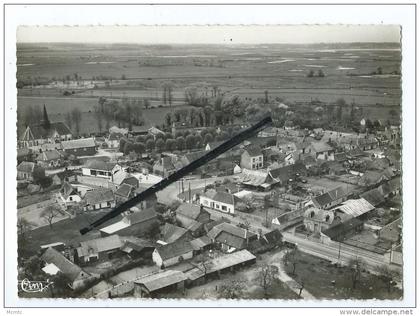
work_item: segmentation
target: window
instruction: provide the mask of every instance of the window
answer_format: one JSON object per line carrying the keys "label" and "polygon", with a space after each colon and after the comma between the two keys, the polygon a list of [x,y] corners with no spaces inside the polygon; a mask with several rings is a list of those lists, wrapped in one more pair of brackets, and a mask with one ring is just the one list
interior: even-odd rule
{"label": "window", "polygon": [[330,215],[326,215],[325,220],[327,222],[329,222],[330,219]]}
{"label": "window", "polygon": [[313,218],[315,214],[315,213],[313,210],[310,214],[310,217]]}
{"label": "window", "polygon": [[228,210],[227,209],[227,207],[223,205],[222,205],[221,209],[224,211]]}
{"label": "window", "polygon": [[69,200],[69,201],[73,201],[73,199],[70,195]]}

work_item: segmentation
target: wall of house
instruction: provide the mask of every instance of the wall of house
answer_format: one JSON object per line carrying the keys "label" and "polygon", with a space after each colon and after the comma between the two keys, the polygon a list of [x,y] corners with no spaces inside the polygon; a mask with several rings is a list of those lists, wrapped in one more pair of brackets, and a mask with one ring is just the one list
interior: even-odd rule
{"label": "wall of house", "polygon": [[17,171],[17,179],[20,180],[28,180],[33,181],[33,178],[31,173],[21,172],[22,171]]}
{"label": "wall of house", "polygon": [[[200,205],[202,205],[205,207],[211,208],[219,211],[227,213],[234,214],[235,210],[234,209],[234,205],[224,203],[216,201],[213,200],[207,197],[201,196],[200,197]],[[225,208],[225,209],[222,208],[226,207]]]}

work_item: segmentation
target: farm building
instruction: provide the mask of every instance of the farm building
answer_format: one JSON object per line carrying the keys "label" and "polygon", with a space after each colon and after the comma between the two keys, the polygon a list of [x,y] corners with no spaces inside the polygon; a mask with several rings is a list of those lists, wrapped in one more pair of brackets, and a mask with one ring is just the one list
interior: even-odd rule
{"label": "farm building", "polygon": [[220,211],[226,213],[235,214],[235,206],[240,200],[239,198],[232,194],[225,192],[218,192],[214,190],[209,190],[200,195],[200,205]]}
{"label": "farm building", "polygon": [[64,182],[59,192],[61,200],[67,206],[75,204],[81,202],[82,198],[77,189],[78,188],[73,187],[70,183],[66,182]]}
{"label": "farm building", "polygon": [[152,256],[153,260],[158,267],[162,268],[162,269],[176,264],[185,260],[193,258],[193,247],[189,241],[180,240],[175,242],[164,245],[158,246],[154,251]]}
{"label": "farm building", "polygon": [[338,187],[334,189],[320,195],[313,197],[312,198],[312,202],[315,207],[323,209],[328,209],[333,207],[345,201],[347,197],[348,194],[343,187]]}
{"label": "farm building", "polygon": [[116,253],[122,247],[123,243],[121,239],[118,235],[113,235],[105,237],[80,242],[80,246],[76,249],[78,260],[78,262],[82,264],[96,261],[101,260],[111,259]]}
{"label": "farm building", "polygon": [[65,153],[69,155],[73,155],[77,157],[82,156],[92,156],[96,154],[96,144],[94,140],[94,138],[80,138],[82,139],[77,139],[73,140],[65,141],[62,142],[62,146]]}
{"label": "farm building", "polygon": [[84,207],[83,207],[85,211],[92,210],[96,210],[115,207],[116,204],[115,199],[114,193],[110,189],[100,188],[101,189],[96,189],[88,192],[85,194],[84,201]]}
{"label": "farm building", "polygon": [[183,272],[174,270],[167,270],[159,272],[153,274],[142,277],[134,281],[134,292],[135,296],[140,297],[156,297],[160,293],[165,293],[169,291],[179,291],[184,289],[184,284],[186,277]]}
{"label": "farm building", "polygon": [[105,162],[101,160],[89,160],[82,169],[82,175],[108,179],[108,180],[112,181],[114,175],[118,172],[122,170],[122,168],[118,163],[114,162]]}
{"label": "farm building", "polygon": [[35,163],[23,161],[17,167],[17,179],[20,180],[26,180],[33,181],[33,174],[36,167]]}
{"label": "farm building", "polygon": [[245,249],[251,241],[257,239],[257,235],[250,231],[246,229],[238,227],[228,223],[221,223],[210,230],[207,235],[212,241],[220,246],[223,251],[228,252],[233,252],[237,250]]}
{"label": "farm building", "polygon": [[108,236],[113,234],[117,234],[121,236],[143,236],[149,233],[158,227],[157,215],[155,211],[151,208],[142,210],[135,208],[131,208],[131,210],[136,209],[133,213],[126,215],[119,221],[108,226],[101,228],[100,231],[102,236]]}
{"label": "farm building", "polygon": [[263,154],[260,147],[255,145],[250,145],[252,146],[247,147],[243,153],[242,152],[241,158],[240,167],[244,169],[255,170],[263,168],[264,161],[263,156]]}
{"label": "farm building", "polygon": [[58,272],[63,273],[67,277],[68,277],[71,283],[69,284],[71,288],[75,290],[81,288],[89,281],[96,278],[83,270],[78,266],[66,258],[66,257],[56,250],[52,248],[48,248],[41,257],[41,261],[43,261],[46,265],[41,269],[46,273],[52,275],[56,275]]}
{"label": "farm building", "polygon": [[195,235],[201,231],[204,223],[210,222],[210,214],[201,206],[189,203],[183,203],[177,208],[176,213],[176,219],[180,226],[191,231]]}

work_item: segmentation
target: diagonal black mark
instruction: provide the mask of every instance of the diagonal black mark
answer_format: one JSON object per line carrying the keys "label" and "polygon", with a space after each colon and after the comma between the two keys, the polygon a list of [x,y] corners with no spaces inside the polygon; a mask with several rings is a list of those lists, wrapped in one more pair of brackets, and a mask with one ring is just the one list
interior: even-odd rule
{"label": "diagonal black mark", "polygon": [[163,189],[172,183],[180,179],[210,161],[249,138],[256,135],[259,131],[265,128],[272,123],[272,118],[268,116],[249,128],[234,136],[206,154],[169,176],[142,192],[136,196],[120,205],[90,225],[80,230],[80,233],[83,235],[109,220],[117,216],[128,209],[135,206],[148,197]]}

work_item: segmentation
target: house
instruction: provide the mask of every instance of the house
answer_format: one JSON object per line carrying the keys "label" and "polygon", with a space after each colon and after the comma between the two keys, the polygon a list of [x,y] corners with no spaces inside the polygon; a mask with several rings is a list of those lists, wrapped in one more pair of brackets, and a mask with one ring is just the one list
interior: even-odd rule
{"label": "house", "polygon": [[221,223],[210,230],[207,235],[214,243],[218,244],[223,251],[228,252],[233,252],[237,250],[245,249],[250,241],[257,239],[257,235],[253,233],[246,229],[238,227],[228,223]]}
{"label": "house", "polygon": [[67,206],[76,204],[82,201],[82,199],[79,193],[76,188],[71,185],[70,183],[66,182],[64,182],[59,192],[60,197],[62,202]]}
{"label": "house", "polygon": [[103,188],[99,188],[88,192],[86,193],[83,202],[84,200],[84,205],[83,207],[85,211],[92,210],[97,210],[107,208],[112,208],[116,206],[115,198],[114,194],[112,190]]}
{"label": "house", "polygon": [[133,187],[133,188],[138,189],[139,187],[139,181],[136,177],[132,176],[127,176],[121,181],[120,185],[127,184]]}
{"label": "house", "polygon": [[190,241],[194,251],[194,254],[197,254],[203,252],[203,251],[211,249],[212,245],[212,241],[211,240],[208,236],[204,235],[204,236],[199,237]]}
{"label": "house", "polygon": [[166,223],[161,231],[161,239],[160,239],[162,242],[167,244],[172,243],[178,241],[188,241],[192,239],[192,235],[190,231],[182,227],[168,223]]}
{"label": "house", "polygon": [[114,192],[115,196],[115,199],[117,204],[120,204],[127,201],[128,200],[135,195],[134,194],[135,188],[128,184],[123,184],[118,187],[118,189]]}
{"label": "house", "polygon": [[141,210],[134,207],[130,209],[132,212],[128,214],[125,214],[121,220],[117,222],[107,226],[100,229],[101,236],[107,236],[117,234],[120,236],[143,236],[149,234],[158,229],[158,224],[157,215],[154,209],[150,208]]}
{"label": "house", "polygon": [[358,185],[359,185],[367,187],[373,186],[387,181],[396,175],[395,174],[390,167],[386,169],[382,171],[376,171],[370,170],[366,171],[360,179],[359,178]]}
{"label": "house", "polygon": [[343,202],[347,199],[348,192],[342,187],[338,187],[336,188],[331,190],[320,195],[312,197],[311,201],[315,207],[322,209],[328,209],[333,207]]}
{"label": "house", "polygon": [[217,210],[223,212],[231,214],[235,214],[235,206],[240,200],[239,198],[232,194],[225,192],[219,192],[212,190],[210,190],[200,195],[200,205]]}
{"label": "house", "polygon": [[63,156],[59,151],[54,149],[54,150],[45,151],[39,154],[35,159],[39,165],[45,169],[50,168],[57,168],[63,165]]}
{"label": "house", "polygon": [[96,144],[94,140],[94,138],[80,138],[82,139],[77,139],[73,140],[65,141],[62,142],[62,146],[65,153],[69,155],[73,155],[77,157],[82,156],[92,156],[96,154]]}
{"label": "house", "polygon": [[24,161],[31,161],[33,157],[33,153],[32,149],[28,148],[18,148],[17,151],[17,158],[18,164]]}
{"label": "house", "polygon": [[370,203],[372,205],[376,207],[386,201],[385,200],[385,199],[381,192],[377,189],[379,188],[374,188],[361,194],[360,196]]}
{"label": "house", "polygon": [[182,227],[190,231],[193,236],[198,236],[203,230],[204,224],[210,221],[210,214],[201,206],[196,205],[191,203],[183,203],[177,208],[176,213],[176,219],[178,224]]}
{"label": "house", "polygon": [[121,137],[122,138],[124,138],[124,134],[123,134],[119,132],[113,132],[109,134],[108,138],[105,139],[105,143],[107,144],[108,148],[113,149],[118,149],[119,147]]}
{"label": "house", "polygon": [[324,240],[332,241],[336,241],[340,242],[344,240],[349,236],[361,231],[363,228],[364,222],[357,218],[358,217],[354,217],[337,225],[335,225],[330,227],[322,232],[321,234],[324,238]]}
{"label": "house", "polygon": [[248,146],[242,154],[240,164],[241,168],[243,168],[251,170],[255,170],[263,168],[263,154],[260,147],[255,145],[250,145],[252,146]]}
{"label": "house", "polygon": [[311,155],[316,159],[323,160],[334,160],[334,150],[331,146],[324,142],[311,142],[309,146],[308,146],[304,149],[304,153],[307,153]]}
{"label": "house", "polygon": [[286,186],[291,183],[295,181],[300,179],[302,177],[307,175],[307,170],[304,164],[299,161],[297,163],[274,169],[271,169],[268,171],[270,175],[278,184],[282,186]]}
{"label": "house", "polygon": [[181,262],[192,258],[194,249],[189,241],[180,240],[175,242],[166,244],[166,245],[157,246],[152,255],[152,259],[155,264],[162,269],[166,268]]}
{"label": "house", "polygon": [[65,182],[76,182],[77,180],[77,175],[78,173],[76,171],[72,170],[66,168],[64,171],[56,173],[55,176],[57,176],[59,180],[60,183],[58,184],[61,184]]}
{"label": "house", "polygon": [[183,272],[175,270],[165,270],[163,271],[144,276],[139,278],[134,281],[134,293],[136,297],[145,297],[152,298],[157,297],[159,293],[166,293],[170,291],[183,291],[185,284],[184,284],[187,278]]}
{"label": "house", "polygon": [[291,226],[298,224],[298,223],[303,221],[304,210],[300,208],[299,209],[290,211],[284,213],[279,216],[272,219],[272,225],[278,229],[283,230]]}
{"label": "house", "polygon": [[[72,140],[72,133],[68,127],[64,122],[51,122],[45,120],[39,124],[35,125],[31,125],[27,127],[19,142],[19,148],[25,148],[38,147],[45,143],[58,143],[62,141]],[[45,115],[46,113],[44,106]]]}
{"label": "house", "polygon": [[53,248],[49,248],[42,254],[41,259],[46,265],[41,269],[48,274],[55,275],[59,272],[66,276],[70,281],[70,287],[74,290],[76,290],[84,287],[87,282],[96,278],[92,275],[83,270],[77,265],[72,262],[68,259],[62,254]]}
{"label": "house", "polygon": [[279,182],[271,176],[270,171],[260,170],[253,170],[243,169],[242,173],[239,177],[239,183],[244,186],[250,188],[254,190],[258,190],[265,191],[270,189]]}
{"label": "house", "polygon": [[247,248],[250,252],[254,254],[261,253],[268,251],[281,245],[282,243],[282,235],[279,229],[275,229],[263,235],[261,235],[256,239],[250,241]]}
{"label": "house", "polygon": [[277,137],[276,144],[277,149],[282,153],[283,153],[287,154],[298,150],[296,143],[288,138],[281,137]]}
{"label": "house", "polygon": [[335,215],[333,211],[321,209],[313,207],[309,207],[304,213],[303,218],[303,222],[306,229],[312,233],[319,234],[324,230],[329,228],[332,224],[334,220]]}
{"label": "house", "polygon": [[176,168],[173,163],[171,157],[164,156],[166,157],[161,157],[153,166],[153,173],[162,177],[166,177],[176,172]]}
{"label": "house", "polygon": [[148,258],[152,259],[152,254],[155,248],[156,248],[156,244],[145,239],[140,238],[132,236],[129,236],[122,238],[124,243],[120,250],[124,253],[128,254],[132,258],[144,258],[142,259]]}
{"label": "house", "polygon": [[360,198],[358,199],[350,199],[345,201],[341,204],[330,210],[334,211],[337,214],[342,215],[340,214],[345,214],[352,217],[358,217],[367,213],[375,209],[375,207],[366,200],[364,198]]}
{"label": "house", "polygon": [[401,178],[397,177],[396,177],[384,183],[380,186],[378,187],[378,191],[381,193],[384,198],[389,198],[401,193]]}
{"label": "house", "polygon": [[20,180],[24,180],[33,181],[33,174],[36,167],[35,163],[23,161],[17,167],[17,179]]}
{"label": "house", "polygon": [[123,245],[121,238],[117,235],[113,235],[109,236],[80,242],[80,246],[76,249],[78,261],[79,263],[84,264],[97,261],[102,260],[112,259]]}
{"label": "house", "polygon": [[112,181],[116,173],[122,170],[122,168],[118,163],[114,162],[107,162],[100,160],[95,159],[93,160],[89,160],[82,168],[82,175],[85,176],[90,176],[100,178],[104,178],[109,180]]}

